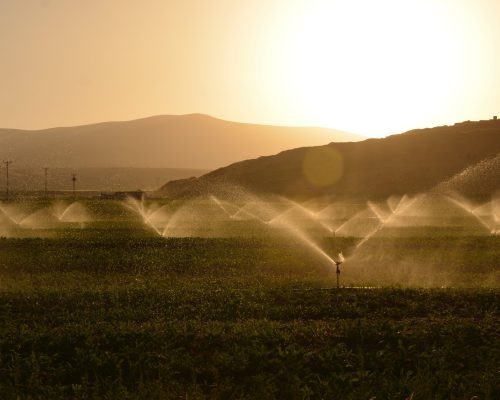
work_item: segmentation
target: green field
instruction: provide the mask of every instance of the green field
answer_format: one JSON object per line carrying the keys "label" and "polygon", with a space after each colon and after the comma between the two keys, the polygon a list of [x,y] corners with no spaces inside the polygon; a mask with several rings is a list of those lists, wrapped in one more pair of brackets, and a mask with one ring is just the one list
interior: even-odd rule
{"label": "green field", "polygon": [[[341,289],[337,289],[333,265],[295,233],[266,228],[253,221],[198,223],[196,237],[160,237],[150,225],[118,202],[81,201],[91,218],[83,222],[64,221],[57,225],[39,210],[52,204],[45,201],[4,205],[14,215],[38,213],[25,225],[4,224],[0,248],[0,389],[2,399],[31,398],[132,398],[202,398],[463,399],[495,399],[500,397],[500,361],[499,288],[500,236],[481,234],[477,226],[458,223],[436,226],[393,227],[381,231],[356,250],[360,237],[324,235],[319,228],[304,224],[303,233],[332,258],[341,250],[347,256],[341,272]],[[171,211],[182,207],[181,203],[160,203]]]}

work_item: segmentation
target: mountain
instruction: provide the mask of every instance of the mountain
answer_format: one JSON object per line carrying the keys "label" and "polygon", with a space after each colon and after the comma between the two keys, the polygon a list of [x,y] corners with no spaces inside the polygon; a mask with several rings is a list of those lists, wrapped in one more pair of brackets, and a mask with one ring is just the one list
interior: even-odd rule
{"label": "mountain", "polygon": [[0,129],[0,157],[14,161],[12,168],[69,167],[130,167],[153,168],[189,168],[210,170],[240,160],[278,152],[292,147],[323,144],[333,140],[338,141],[353,141],[363,139],[359,136],[331,129],[315,128],[296,128],[248,124],[225,121],[199,114],[176,116],[157,116],[125,122],[108,122],[90,125],[30,131],[10,129]]}
{"label": "mountain", "polygon": [[[199,176],[210,171],[207,170],[181,169],[165,168],[49,168],[47,172],[47,187],[49,191],[63,191],[72,189],[72,174],[76,175],[76,190],[95,191],[131,191],[140,189],[145,191],[156,190],[165,181]],[[44,170],[40,168],[12,168],[9,172],[9,189],[14,192],[43,191],[45,184]],[[6,176],[4,168],[0,172],[0,187],[2,191],[6,186]]]}
{"label": "mountain", "polygon": [[322,146],[299,148],[282,152],[276,155],[238,162],[211,172],[197,179],[170,182],[163,186],[160,192],[167,196],[189,196],[210,191],[222,183],[226,186],[235,185],[242,186],[256,192],[277,194],[295,197],[310,197],[326,195],[343,195],[369,197],[381,197],[396,194],[408,194],[426,191],[432,188],[468,167],[478,163],[487,158],[495,157],[500,151],[500,121],[496,120],[458,123],[454,125],[415,130],[381,139],[371,139],[354,143],[332,143]]}

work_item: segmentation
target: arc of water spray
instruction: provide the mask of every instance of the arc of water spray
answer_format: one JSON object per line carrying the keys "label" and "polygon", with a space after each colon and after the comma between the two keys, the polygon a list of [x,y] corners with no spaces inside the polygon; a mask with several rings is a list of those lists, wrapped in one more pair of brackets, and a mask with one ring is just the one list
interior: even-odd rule
{"label": "arc of water spray", "polygon": [[169,229],[170,229],[172,223],[173,223],[175,217],[175,213],[174,215],[168,222],[163,229],[162,233],[161,231],[161,236],[163,237],[167,237]]}
{"label": "arc of water spray", "polygon": [[235,219],[240,214],[245,214],[249,216],[249,217],[257,220],[261,222],[261,223],[265,223],[267,222],[254,213],[251,212],[246,209],[250,203],[246,203],[242,206],[238,208],[236,207],[238,206],[231,205],[237,208],[236,212],[232,212],[228,210],[227,206],[224,206],[223,202],[215,196],[211,195],[212,200],[216,202],[216,203],[230,218]]}
{"label": "arc of water spray", "polygon": [[215,196],[214,195],[210,195],[210,199],[215,202],[215,203],[228,217],[232,218],[233,216],[233,214],[229,211],[227,210],[226,206],[224,206],[223,202]]}
{"label": "arc of water spray", "polygon": [[161,231],[150,221],[150,216],[147,209],[145,207],[143,198],[140,202],[133,198],[129,197],[124,203],[125,206],[138,214],[142,218],[144,223],[155,232],[158,236],[163,236]]}
{"label": "arc of water spray", "polygon": [[362,214],[366,212],[366,210],[364,210],[357,212],[357,213],[349,218],[336,228],[333,232],[334,235],[337,235],[338,233],[339,232],[352,221],[357,218],[359,218]]}
{"label": "arc of water spray", "polygon": [[[270,220],[266,220],[252,211],[248,210],[251,204],[256,204],[258,205],[259,203],[255,201],[256,202],[251,202],[247,203],[238,210],[233,216],[233,218],[237,218],[240,214],[243,214],[248,216],[258,221],[263,224],[269,224]],[[267,214],[269,210],[263,210],[263,214]]]}
{"label": "arc of water spray", "polygon": [[[335,264],[334,260],[319,246],[298,227],[293,224],[284,218],[280,221],[280,225],[315,252],[328,261],[331,265]],[[241,212],[246,212],[249,214],[254,214],[242,209],[247,205],[241,207],[235,214],[231,214],[227,206],[223,205],[225,204],[214,195],[210,195],[211,200],[215,202],[227,215],[233,216]],[[172,216],[162,233],[162,236],[166,236],[171,227],[176,220],[179,210]],[[274,221],[277,221],[277,215],[266,224],[270,224]],[[266,222],[256,215],[255,217],[264,223]],[[260,202],[256,201],[256,205],[259,206]],[[267,206],[270,208],[268,211],[271,211],[271,206]],[[282,212],[278,215],[284,214]],[[274,209],[272,212],[275,213]]]}
{"label": "arc of water spray", "polygon": [[56,214],[57,219],[60,221],[64,218],[67,213],[69,209],[73,203],[72,204],[64,209],[62,213]]}
{"label": "arc of water spray", "polygon": [[333,233],[333,229],[325,224],[324,222],[319,219],[318,218],[318,213],[316,213],[312,211],[300,204],[292,200],[288,199],[285,200],[287,200],[295,207],[302,211],[308,215],[317,223],[323,228],[329,232],[329,233]]}
{"label": "arc of water spray", "polygon": [[169,231],[177,221],[181,212],[185,206],[185,204],[184,204],[174,211],[161,233],[162,238],[163,237],[168,237],[168,233]]}
{"label": "arc of water spray", "polygon": [[477,213],[478,209],[484,206],[484,204],[476,207],[472,206],[462,199],[462,201],[451,196],[446,196],[447,199],[464,210],[472,216],[490,233],[496,234],[495,227],[491,226],[482,218]]}
{"label": "arc of water spray", "polygon": [[[8,212],[2,207],[0,207],[0,211],[15,225],[19,227],[26,225],[31,218],[35,217],[41,213],[46,212],[51,218],[55,218],[58,222],[62,222],[65,217],[71,209],[73,207],[79,203],[73,202],[62,211],[58,213],[57,211],[48,207],[38,209],[34,211],[24,215],[18,218],[15,218]],[[83,223],[82,220],[78,222]]]}
{"label": "arc of water spray", "polygon": [[[272,219],[268,221],[269,224],[273,224],[277,221],[285,217],[296,208],[296,205],[290,200],[280,196],[280,200],[287,203],[291,206],[273,217]],[[306,214],[310,215],[309,214],[309,210],[306,209]]]}
{"label": "arc of water spray", "polygon": [[376,205],[373,202],[369,201],[367,203],[369,209],[374,213],[378,220],[384,223],[385,223],[390,216],[394,213],[397,208],[393,211],[394,210],[390,210],[389,213],[385,213]]}
{"label": "arc of water spray", "polygon": [[21,219],[17,220],[15,219],[4,209],[0,207],[0,211],[14,224],[19,226],[23,220],[24,219],[28,217],[22,217]]}
{"label": "arc of water spray", "polygon": [[333,232],[334,235],[338,235],[336,234],[342,229],[354,218],[360,215],[363,212],[358,212],[353,216],[350,218],[349,218],[336,228]]}
{"label": "arc of water spray", "polygon": [[[352,216],[342,223],[336,228],[332,231],[335,236],[350,223],[354,220],[361,217],[364,213],[366,213],[367,209],[365,208]],[[372,212],[378,220],[381,220],[382,218],[379,214],[372,209],[371,210]],[[400,200],[396,208],[400,206],[402,204],[403,200],[403,199],[407,200],[407,196],[405,194]],[[370,202],[368,202],[368,205],[370,209]]]}
{"label": "arc of water spray", "polygon": [[[174,227],[174,225],[181,217],[186,210],[188,205],[192,205],[192,202],[185,202],[182,206],[177,209],[171,216],[167,224],[163,228],[162,233],[161,231],[161,236],[166,237],[168,236],[170,229]],[[231,217],[231,214],[227,206],[224,205],[222,201],[215,196],[211,194],[207,197],[211,201],[229,217]],[[204,196],[202,201],[206,202],[206,198]],[[200,198],[196,199],[200,201]]]}
{"label": "arc of water spray", "polygon": [[295,235],[298,238],[305,244],[309,246],[309,247],[317,252],[328,261],[335,266],[335,261],[320,247],[310,238],[302,231],[295,226],[289,223],[281,224],[286,227],[288,231]]}
{"label": "arc of water spray", "polygon": [[56,214],[56,218],[60,221],[64,221],[63,220],[68,213],[71,209],[73,207],[77,207],[75,206],[79,204],[78,202],[73,202],[65,208],[62,213],[60,213]]}
{"label": "arc of water spray", "polygon": [[[338,209],[335,203],[331,203],[321,209],[315,213],[316,218],[320,219],[322,214],[326,213],[331,207],[334,216],[335,218],[338,214]],[[332,232],[333,231],[337,228],[332,228]]]}
{"label": "arc of water spray", "polygon": [[12,217],[11,219],[16,225],[21,226],[31,217],[36,213],[40,210],[38,210],[21,218],[17,221],[15,221]]}
{"label": "arc of water spray", "polygon": [[[302,231],[300,229],[285,218],[280,221],[280,225],[297,238],[328,261],[331,264],[335,264],[333,259],[310,238]],[[240,212],[245,212],[251,215],[255,215],[256,218],[267,225],[271,225],[275,223],[278,219],[283,214],[290,210],[285,210],[285,212],[280,213],[266,222],[256,215],[246,210],[242,210],[249,204],[246,204],[237,211],[233,216],[236,215]],[[261,202],[256,201],[257,207]],[[214,200],[219,200],[214,196],[213,196]],[[271,211],[275,213],[275,209]],[[267,207],[271,208],[270,206]]]}
{"label": "arc of water spray", "polygon": [[241,218],[240,215],[245,215],[249,217],[250,219],[254,219],[264,223],[266,222],[262,220],[262,219],[253,213],[245,209],[247,206],[247,204],[246,204],[241,207],[233,214],[232,213],[231,218],[235,219],[237,218]]}
{"label": "arc of water spray", "polygon": [[[380,223],[378,226],[367,235],[356,245],[355,249],[357,250],[375,235],[380,231],[397,215],[399,215],[406,210],[415,203],[419,196],[416,196],[412,199],[408,201],[406,200],[409,198],[404,196],[400,201],[393,212],[387,218],[383,219],[379,219]],[[404,205],[402,203],[402,201],[404,197],[408,204]],[[370,204],[367,205],[370,207]]]}
{"label": "arc of water spray", "polygon": [[[325,259],[332,265],[335,265],[335,261],[317,244],[301,230],[295,225],[289,221],[282,217],[279,221],[281,226],[285,228],[292,234],[310,248],[315,251]],[[268,222],[268,226],[274,224],[278,219],[280,217],[289,210],[287,210],[279,214]]]}
{"label": "arc of water spray", "polygon": [[270,220],[267,224],[273,224],[284,217],[295,209],[297,209],[301,211],[310,217],[313,221],[319,225],[324,229],[330,234],[334,232],[334,230],[328,226],[322,221],[318,220],[316,214],[302,205],[290,199],[284,198],[285,197],[280,197],[281,200],[291,205],[291,207],[282,212]]}
{"label": "arc of water spray", "polygon": [[21,226],[25,224],[29,219],[30,218],[41,212],[43,209],[44,208],[40,208],[33,212],[26,215],[25,215],[17,220],[17,221],[10,217],[11,221],[13,221],[16,225]]}

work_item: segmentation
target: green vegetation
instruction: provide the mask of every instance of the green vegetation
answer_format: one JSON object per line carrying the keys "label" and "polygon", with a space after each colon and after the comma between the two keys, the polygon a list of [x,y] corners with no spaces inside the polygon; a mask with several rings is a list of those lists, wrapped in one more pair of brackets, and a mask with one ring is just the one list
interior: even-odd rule
{"label": "green vegetation", "polygon": [[[86,227],[43,232],[44,238],[0,238],[0,398],[5,399],[90,399],[219,398],[444,399],[495,399],[500,397],[500,343],[498,271],[500,237],[496,236],[446,236],[440,232],[418,237],[375,237],[357,255],[352,253],[356,238],[324,238],[320,245],[331,254],[346,249],[347,261],[342,267],[342,284],[350,286],[395,283],[387,280],[390,268],[398,269],[405,258],[436,277],[435,282],[463,288],[432,289],[400,287],[336,289],[333,267],[312,250],[289,237],[165,238],[158,237],[115,203],[86,203],[96,220]],[[98,218],[100,212],[109,216],[107,224]],[[419,268],[406,272],[415,277]]]}

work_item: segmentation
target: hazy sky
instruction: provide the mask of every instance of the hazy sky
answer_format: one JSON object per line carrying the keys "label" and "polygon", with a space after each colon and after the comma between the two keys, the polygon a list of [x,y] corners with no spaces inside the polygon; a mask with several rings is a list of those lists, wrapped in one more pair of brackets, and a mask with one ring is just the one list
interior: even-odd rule
{"label": "hazy sky", "polygon": [[500,113],[500,0],[494,0],[212,0],[0,0],[0,127],[30,129],[113,120],[123,120],[158,114],[204,113],[230,120],[260,123],[325,126],[374,136],[394,133],[414,128],[446,124],[467,119],[485,119]]}

